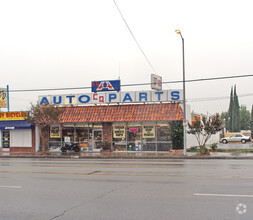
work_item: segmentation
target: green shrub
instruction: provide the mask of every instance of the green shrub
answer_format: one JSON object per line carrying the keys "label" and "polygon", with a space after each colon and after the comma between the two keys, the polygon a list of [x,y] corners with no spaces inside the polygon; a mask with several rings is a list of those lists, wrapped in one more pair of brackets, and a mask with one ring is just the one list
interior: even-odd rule
{"label": "green shrub", "polygon": [[190,147],[189,151],[192,152],[198,152],[199,150],[197,146],[193,146],[191,147]]}
{"label": "green shrub", "polygon": [[216,151],[218,147],[218,144],[217,143],[213,143],[210,147],[212,151]]}
{"label": "green shrub", "polygon": [[184,145],[183,134],[183,125],[182,121],[171,121],[170,124],[170,133],[172,144],[172,149],[183,149]]}

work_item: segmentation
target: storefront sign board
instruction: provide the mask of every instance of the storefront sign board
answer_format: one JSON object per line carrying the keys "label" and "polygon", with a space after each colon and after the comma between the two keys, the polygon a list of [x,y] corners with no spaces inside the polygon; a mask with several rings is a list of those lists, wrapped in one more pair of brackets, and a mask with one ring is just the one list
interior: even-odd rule
{"label": "storefront sign board", "polygon": [[150,91],[143,91],[121,92],[95,93],[87,93],[77,94],[63,95],[41,96],[39,96],[39,103],[42,104],[44,103],[49,104],[53,104],[66,106],[70,105],[82,105],[101,104],[124,103],[141,103],[146,102],[144,103],[153,102],[178,102],[183,100],[183,95],[182,90],[176,90]]}
{"label": "storefront sign board", "polygon": [[27,116],[28,116],[28,112],[0,112],[0,121],[13,121],[22,120],[26,120]]}
{"label": "storefront sign board", "polygon": [[7,89],[0,89],[0,107],[7,107],[8,100],[7,95]]}
{"label": "storefront sign board", "polygon": [[108,80],[106,81],[92,81],[92,92],[96,92],[109,91],[120,91],[120,80]]}

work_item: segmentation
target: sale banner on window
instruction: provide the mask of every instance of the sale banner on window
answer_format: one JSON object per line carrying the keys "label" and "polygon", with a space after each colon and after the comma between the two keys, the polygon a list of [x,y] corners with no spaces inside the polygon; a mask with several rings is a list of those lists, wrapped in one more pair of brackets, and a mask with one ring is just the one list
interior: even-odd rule
{"label": "sale banner on window", "polygon": [[155,125],[143,125],[142,128],[142,137],[145,138],[155,138]]}
{"label": "sale banner on window", "polygon": [[60,128],[59,126],[51,126],[50,129],[50,138],[60,138],[61,137]]}
{"label": "sale banner on window", "polygon": [[113,138],[125,138],[125,126],[123,125],[114,125],[113,128]]}

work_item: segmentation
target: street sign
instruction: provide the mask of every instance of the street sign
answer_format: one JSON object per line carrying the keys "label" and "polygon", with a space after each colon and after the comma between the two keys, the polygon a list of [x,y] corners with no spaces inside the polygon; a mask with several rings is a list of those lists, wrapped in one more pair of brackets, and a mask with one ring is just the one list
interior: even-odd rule
{"label": "street sign", "polygon": [[162,77],[159,76],[154,74],[151,74],[151,89],[157,90],[159,90],[157,91],[162,90]]}
{"label": "street sign", "polygon": [[188,120],[183,120],[183,126],[187,126],[188,124]]}

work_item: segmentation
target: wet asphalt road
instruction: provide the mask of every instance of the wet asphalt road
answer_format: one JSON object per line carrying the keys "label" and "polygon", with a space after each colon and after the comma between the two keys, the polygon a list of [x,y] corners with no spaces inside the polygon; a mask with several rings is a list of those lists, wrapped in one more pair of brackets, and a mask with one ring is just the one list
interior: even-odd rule
{"label": "wet asphalt road", "polygon": [[83,160],[23,159],[7,158],[0,160],[0,219],[49,219],[99,219],[103,220],[120,219],[202,219],[253,219],[253,160],[100,160]]}

